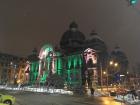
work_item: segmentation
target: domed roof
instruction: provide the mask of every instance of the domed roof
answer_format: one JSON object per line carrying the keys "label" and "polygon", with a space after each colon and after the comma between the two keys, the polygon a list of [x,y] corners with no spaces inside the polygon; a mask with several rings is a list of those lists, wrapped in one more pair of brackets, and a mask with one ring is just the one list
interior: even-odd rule
{"label": "domed roof", "polygon": [[85,40],[85,37],[83,33],[78,30],[78,25],[74,22],[72,22],[69,26],[69,30],[68,30],[65,32],[64,33],[61,38],[60,43],[60,47],[63,49],[67,50],[67,48],[76,48],[81,46],[81,44],[83,44]]}
{"label": "domed roof", "polygon": [[103,51],[107,49],[106,44],[104,42],[94,30],[90,33],[90,37],[87,39],[87,43],[90,45],[88,46],[98,51]]}
{"label": "domed roof", "polygon": [[119,62],[123,62],[124,64],[124,62],[128,63],[128,60],[126,54],[121,50],[119,46],[116,46],[112,52],[111,53],[111,58],[112,58],[118,61]]}
{"label": "domed roof", "polygon": [[121,48],[119,46],[115,46],[114,50],[111,52],[122,52]]}
{"label": "domed roof", "polygon": [[89,39],[92,41],[94,40],[103,41],[104,42],[97,33],[93,30],[92,31],[90,34],[90,35]]}
{"label": "domed roof", "polygon": [[113,56],[126,57],[126,55],[125,54],[119,46],[115,46],[114,50],[111,52],[112,57]]}
{"label": "domed roof", "polygon": [[112,59],[114,61],[119,63],[119,68],[121,73],[124,74],[125,74],[128,67],[129,63],[128,59],[125,53],[121,50],[119,46],[116,46],[112,52],[111,51],[110,59]]}

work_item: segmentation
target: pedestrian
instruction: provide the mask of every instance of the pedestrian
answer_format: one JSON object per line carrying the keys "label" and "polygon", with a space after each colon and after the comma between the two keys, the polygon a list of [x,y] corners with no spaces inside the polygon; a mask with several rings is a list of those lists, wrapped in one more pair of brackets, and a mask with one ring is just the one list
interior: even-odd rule
{"label": "pedestrian", "polygon": [[136,93],[136,90],[134,88],[132,91],[131,89],[132,99],[135,100],[137,95]]}
{"label": "pedestrian", "polygon": [[140,91],[138,91],[138,98],[140,101]]}
{"label": "pedestrian", "polygon": [[91,93],[91,96],[94,96],[95,89],[93,88],[90,89]]}

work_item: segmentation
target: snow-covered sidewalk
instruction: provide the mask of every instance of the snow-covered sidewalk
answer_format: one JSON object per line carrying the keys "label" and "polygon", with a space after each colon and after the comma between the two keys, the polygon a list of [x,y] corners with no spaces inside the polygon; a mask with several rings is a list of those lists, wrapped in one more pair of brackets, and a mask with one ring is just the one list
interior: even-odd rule
{"label": "snow-covered sidewalk", "polygon": [[23,88],[15,87],[1,86],[0,85],[0,89],[10,90],[19,91],[23,91],[36,92],[49,93],[62,94],[66,94],[73,95],[73,92],[72,91],[68,91],[63,89],[57,89],[51,88],[47,88],[39,87],[41,88],[29,87],[21,87]]}

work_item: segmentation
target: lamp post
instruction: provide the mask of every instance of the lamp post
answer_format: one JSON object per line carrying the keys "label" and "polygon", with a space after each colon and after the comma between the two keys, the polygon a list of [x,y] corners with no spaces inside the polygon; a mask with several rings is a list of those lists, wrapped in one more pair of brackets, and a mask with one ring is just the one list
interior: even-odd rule
{"label": "lamp post", "polygon": [[103,79],[102,75],[103,77],[102,72],[103,72],[102,68],[102,64],[100,64],[101,69],[100,67],[101,71],[101,76],[100,81],[101,79],[101,92],[102,90],[103,83]]}
{"label": "lamp post", "polygon": [[106,72],[107,76],[106,74],[107,77],[107,92],[108,90],[108,67]]}
{"label": "lamp post", "polygon": [[[109,79],[109,70],[108,72],[109,66],[112,66],[116,68],[117,66],[118,68],[118,63],[111,60],[110,62],[109,60],[109,65],[107,65],[106,73],[107,79],[107,90],[108,92]],[[112,75],[112,74],[111,73],[111,75]]]}
{"label": "lamp post", "polygon": [[106,76],[107,78],[106,74],[107,75],[106,71],[101,72],[104,74],[102,74],[103,76],[103,81],[104,79],[103,86],[105,81],[106,83]]}
{"label": "lamp post", "polygon": [[102,65],[100,65],[101,69],[101,92],[103,89],[103,75],[106,75],[107,73],[108,72],[104,71],[103,72]]}

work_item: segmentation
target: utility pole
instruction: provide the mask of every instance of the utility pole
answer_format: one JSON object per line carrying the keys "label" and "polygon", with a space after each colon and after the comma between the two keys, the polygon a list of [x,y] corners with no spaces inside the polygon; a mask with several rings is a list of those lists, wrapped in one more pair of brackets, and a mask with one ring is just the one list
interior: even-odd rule
{"label": "utility pole", "polygon": [[108,76],[109,76],[108,72],[108,68],[107,66],[106,73],[107,79],[106,84],[107,82],[106,86],[107,84],[107,93],[108,91]]}

